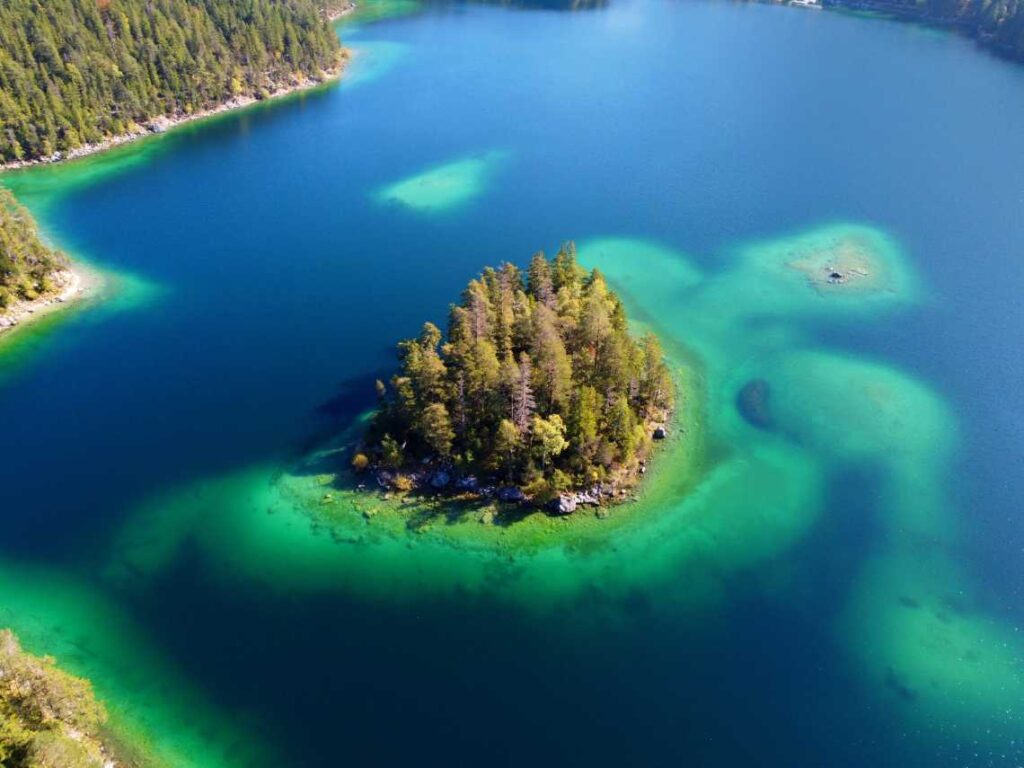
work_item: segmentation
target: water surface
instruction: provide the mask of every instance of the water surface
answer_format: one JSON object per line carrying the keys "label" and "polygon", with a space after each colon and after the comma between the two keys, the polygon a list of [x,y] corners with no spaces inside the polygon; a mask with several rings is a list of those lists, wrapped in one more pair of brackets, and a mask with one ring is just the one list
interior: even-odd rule
{"label": "water surface", "polygon": [[[1018,518],[1023,400],[1018,344],[1024,271],[1024,70],[978,52],[968,41],[900,24],[766,6],[631,0],[579,13],[462,6],[438,8],[341,32],[359,52],[347,84],[196,125],[84,162],[4,177],[60,245],[118,276],[114,299],[33,333],[0,368],[1,503],[0,622],[93,680],[123,720],[148,733],[151,749],[175,765],[296,765],[433,762],[767,765],[1017,765],[1021,759],[1023,529]],[[447,304],[483,264],[528,257],[571,237],[702,382],[707,470],[697,487],[676,477],[670,451],[641,509],[644,524],[610,529],[609,542],[505,563],[428,539],[409,543],[369,527],[313,530],[280,481],[300,454],[373,404],[372,380],[393,365],[392,343],[428,319],[443,320]],[[900,277],[890,292],[832,302],[778,266],[778,257],[839,233],[859,232]],[[778,431],[756,430],[737,416],[734,394],[751,377],[770,382]]]}

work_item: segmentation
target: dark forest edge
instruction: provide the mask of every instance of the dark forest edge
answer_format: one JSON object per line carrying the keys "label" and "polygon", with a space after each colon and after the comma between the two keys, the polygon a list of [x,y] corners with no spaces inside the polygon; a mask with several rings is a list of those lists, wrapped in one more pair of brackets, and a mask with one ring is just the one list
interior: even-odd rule
{"label": "dark forest edge", "polygon": [[983,46],[1005,57],[1024,62],[1024,0],[817,0],[823,7],[884,14],[898,19],[953,29],[976,40]]}
{"label": "dark forest edge", "polygon": [[580,504],[597,504],[624,499],[645,473],[655,440],[664,438],[675,400],[675,387],[657,338],[650,332],[637,339],[630,333],[625,307],[597,269],[587,272],[577,263],[575,246],[569,242],[551,259],[536,253],[525,275],[511,263],[488,269],[467,285],[460,302],[450,307],[447,335],[428,321],[418,337],[398,343],[400,368],[388,384],[377,381],[378,409],[352,462],[357,472],[373,471],[380,485],[399,491],[418,489],[493,497],[502,502],[535,504],[558,514],[569,514]]}

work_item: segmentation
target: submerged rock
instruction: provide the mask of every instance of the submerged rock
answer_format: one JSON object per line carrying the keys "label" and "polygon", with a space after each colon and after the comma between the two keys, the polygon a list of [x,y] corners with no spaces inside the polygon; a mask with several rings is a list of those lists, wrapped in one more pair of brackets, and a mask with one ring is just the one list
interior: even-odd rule
{"label": "submerged rock", "polygon": [[736,397],[736,407],[740,414],[749,424],[763,430],[770,431],[776,427],[771,413],[770,404],[771,389],[767,381],[763,379],[752,379],[741,388]]}

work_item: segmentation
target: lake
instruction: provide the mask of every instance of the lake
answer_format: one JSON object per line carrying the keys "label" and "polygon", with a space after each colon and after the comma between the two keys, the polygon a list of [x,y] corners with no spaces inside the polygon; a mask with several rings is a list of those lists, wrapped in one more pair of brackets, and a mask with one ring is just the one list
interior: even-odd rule
{"label": "lake", "polygon": [[[1020,518],[1024,393],[1018,335],[1024,327],[1024,69],[984,53],[967,39],[911,25],[794,8],[698,1],[614,0],[607,7],[575,11],[444,4],[338,31],[357,56],[343,84],[207,121],[81,162],[2,176],[55,242],[108,275],[103,299],[8,340],[0,356],[0,624],[93,682],[119,724],[168,765],[305,766],[384,764],[1018,766],[1024,757],[1024,527]],[[614,510],[605,534],[527,553],[375,528],[360,517],[334,529],[296,499],[296,460],[374,405],[373,381],[394,369],[394,341],[446,316],[448,304],[483,265],[528,259],[571,238],[697,381],[684,394],[703,426],[675,437],[637,508]],[[819,292],[785,263],[851,244],[876,258],[885,280],[866,295]],[[759,430],[738,416],[736,393],[752,379],[768,383],[775,428]],[[681,457],[700,433],[701,473],[683,478]]]}

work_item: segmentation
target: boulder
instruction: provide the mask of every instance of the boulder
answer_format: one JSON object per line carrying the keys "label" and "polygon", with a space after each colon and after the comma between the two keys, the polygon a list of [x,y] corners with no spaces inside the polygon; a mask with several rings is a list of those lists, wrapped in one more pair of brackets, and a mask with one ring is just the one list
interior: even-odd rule
{"label": "boulder", "polygon": [[567,515],[576,511],[577,507],[577,497],[573,494],[561,494],[556,498],[547,504],[547,508],[552,514],[559,515]]}
{"label": "boulder", "polygon": [[653,439],[658,440],[664,440],[667,436],[667,432],[664,426],[660,426],[655,428],[652,435]]}
{"label": "boulder", "polygon": [[497,496],[500,501],[508,503],[521,503],[526,500],[526,496],[520,488],[513,486],[501,487],[497,492]]}
{"label": "boulder", "polygon": [[467,475],[458,479],[456,485],[459,490],[476,491],[479,487],[479,483],[477,479],[474,475]]}

